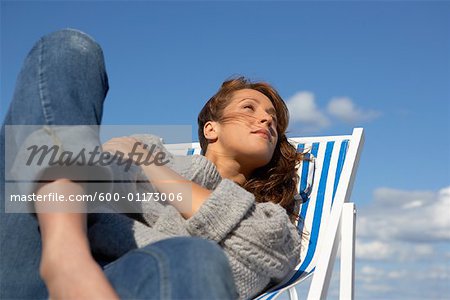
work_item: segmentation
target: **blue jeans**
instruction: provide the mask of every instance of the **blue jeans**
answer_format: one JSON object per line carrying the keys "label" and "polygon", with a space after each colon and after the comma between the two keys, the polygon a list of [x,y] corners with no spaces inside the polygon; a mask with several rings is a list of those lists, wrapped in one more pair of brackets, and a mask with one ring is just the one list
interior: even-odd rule
{"label": "blue jeans", "polygon": [[[17,81],[15,92],[0,133],[0,294],[0,299],[44,299],[48,297],[48,292],[39,274],[39,267],[41,252],[41,242],[37,219],[30,214],[5,214],[5,125],[99,125],[101,121],[104,101],[109,87],[101,48],[93,39],[81,32],[74,30],[63,30],[45,36],[37,42],[28,55]],[[191,237],[182,237],[164,240],[127,253],[115,261],[107,263],[104,267],[105,274],[121,298],[126,299],[170,299],[234,299],[237,295],[228,261],[222,249],[212,241]],[[14,151],[30,133],[25,128],[9,141],[8,148]]]}

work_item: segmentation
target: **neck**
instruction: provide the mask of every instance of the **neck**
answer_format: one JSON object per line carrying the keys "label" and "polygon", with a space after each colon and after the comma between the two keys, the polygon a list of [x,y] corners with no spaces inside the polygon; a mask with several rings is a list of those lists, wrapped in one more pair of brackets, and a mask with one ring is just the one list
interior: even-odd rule
{"label": "neck", "polygon": [[232,180],[238,184],[243,185],[247,181],[250,176],[251,172],[244,170],[246,169],[235,160],[231,157],[227,157],[219,155],[213,151],[208,150],[205,155],[206,158],[212,162],[213,162],[222,178],[226,178]]}

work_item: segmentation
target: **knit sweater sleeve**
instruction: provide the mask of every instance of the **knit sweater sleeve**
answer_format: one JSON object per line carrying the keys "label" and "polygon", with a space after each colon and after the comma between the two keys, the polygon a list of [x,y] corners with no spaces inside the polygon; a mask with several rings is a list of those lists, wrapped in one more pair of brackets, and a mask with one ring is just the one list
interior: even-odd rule
{"label": "knit sweater sleeve", "polygon": [[255,203],[254,195],[250,193],[232,181],[224,178],[193,217],[187,220],[187,230],[191,235],[203,237],[218,242],[224,249],[229,259],[238,291],[241,299],[250,298],[260,293],[270,284],[281,281],[285,275],[297,265],[300,257],[301,239],[296,228],[290,221],[285,211],[281,206],[271,203]]}

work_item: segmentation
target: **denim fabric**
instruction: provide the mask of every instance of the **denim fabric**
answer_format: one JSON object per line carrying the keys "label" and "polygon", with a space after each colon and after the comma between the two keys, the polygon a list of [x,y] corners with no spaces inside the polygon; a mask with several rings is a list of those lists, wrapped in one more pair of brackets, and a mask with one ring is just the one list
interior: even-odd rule
{"label": "denim fabric", "polygon": [[119,259],[105,267],[105,273],[122,299],[206,299],[237,299],[238,295],[232,277],[232,273],[227,259],[221,248],[214,242],[200,238],[188,237],[176,237],[155,243],[139,249],[131,251]]}
{"label": "denim fabric", "polygon": [[[41,244],[37,220],[30,214],[5,214],[5,171],[5,143],[8,143],[8,155],[15,153],[32,133],[25,128],[17,133],[10,140],[5,141],[5,125],[98,125],[101,121],[103,104],[108,88],[108,82],[101,48],[87,34],[74,30],[63,30],[48,35],[39,40],[28,55],[17,81],[15,92],[0,133],[0,299],[46,299],[48,295],[45,285],[39,275],[39,262],[41,254]],[[117,260],[105,266],[105,273],[121,297],[130,299],[143,298],[228,299],[237,297],[228,262],[222,250],[214,242],[187,237],[165,240],[128,253]],[[87,143],[94,145],[99,141],[93,136]]]}

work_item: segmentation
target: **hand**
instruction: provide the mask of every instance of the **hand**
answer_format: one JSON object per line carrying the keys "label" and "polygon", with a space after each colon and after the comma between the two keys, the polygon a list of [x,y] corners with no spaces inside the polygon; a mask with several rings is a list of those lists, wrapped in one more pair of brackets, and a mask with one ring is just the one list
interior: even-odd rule
{"label": "hand", "polygon": [[[129,137],[123,137],[119,138],[114,138],[106,142],[103,146],[103,150],[112,153],[119,151],[125,154],[135,162],[142,167],[143,171],[159,193],[172,194],[178,194],[183,195],[183,201],[169,201],[181,214],[186,219],[190,218],[200,207],[209,196],[211,191],[197,184],[186,179],[165,165],[163,160],[165,155],[159,156],[157,152],[154,157],[150,159],[147,157],[153,155],[154,149],[148,149],[137,139]],[[146,163],[141,165],[141,158],[145,158]],[[178,184],[166,184],[169,182],[174,182]]]}
{"label": "hand", "polygon": [[135,138],[129,137],[117,137],[119,138],[114,138],[106,142],[102,146],[104,152],[109,152],[114,155],[116,152],[120,152],[124,154],[124,157],[132,160],[136,162],[142,160],[142,157],[147,157],[148,153],[147,147],[141,142]]}

